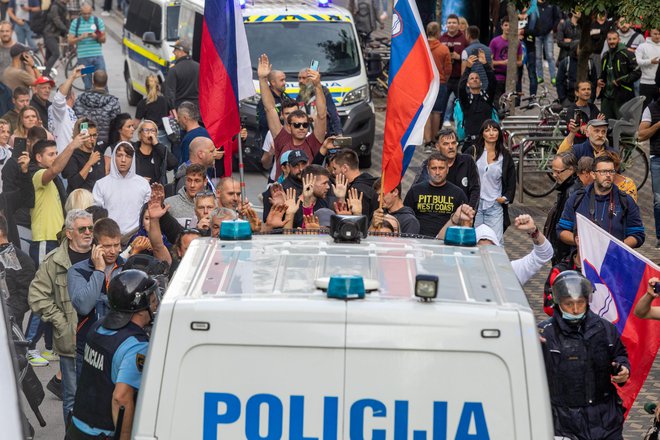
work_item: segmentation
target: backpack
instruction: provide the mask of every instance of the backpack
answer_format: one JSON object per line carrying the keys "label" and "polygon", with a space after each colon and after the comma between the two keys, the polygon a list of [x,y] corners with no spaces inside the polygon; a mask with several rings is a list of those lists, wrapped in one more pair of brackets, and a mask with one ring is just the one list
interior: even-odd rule
{"label": "backpack", "polygon": [[[622,215],[624,220],[622,225],[625,231],[628,208],[627,194],[620,190],[616,187],[617,192],[619,199],[619,203],[621,207],[622,211]],[[587,195],[585,187],[579,189],[575,192],[576,196],[573,205],[573,211],[577,213],[577,210],[585,196]]]}
{"label": "backpack", "polygon": [[[74,36],[77,37],[79,36],[79,31],[80,23],[82,19],[82,17],[78,17],[78,19],[76,21]],[[100,31],[100,29],[98,19],[96,16],[93,16],[94,22],[95,28],[96,26],[96,31]]]}
{"label": "backpack", "polygon": [[52,4],[45,10],[41,10],[37,12],[33,12],[29,22],[29,26],[32,31],[37,34],[42,35],[45,30],[46,26],[48,22],[48,15],[51,9]]}
{"label": "backpack", "polygon": [[[455,123],[456,130],[458,141],[461,141],[465,139],[464,118],[463,112],[458,97],[455,102],[453,116]],[[499,124],[500,120],[499,116],[495,108],[493,106],[492,111],[491,118]]]}

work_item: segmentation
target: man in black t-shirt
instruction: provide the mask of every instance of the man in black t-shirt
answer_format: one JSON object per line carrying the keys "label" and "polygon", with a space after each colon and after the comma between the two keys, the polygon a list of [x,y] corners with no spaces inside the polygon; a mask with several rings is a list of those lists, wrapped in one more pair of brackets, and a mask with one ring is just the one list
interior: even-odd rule
{"label": "man in black t-shirt", "polygon": [[428,236],[435,237],[457,208],[468,201],[462,189],[447,181],[448,169],[448,159],[439,152],[434,152],[428,157],[427,169],[429,177],[427,181],[412,186],[408,192],[404,201],[404,205],[412,209],[420,223],[420,234]]}

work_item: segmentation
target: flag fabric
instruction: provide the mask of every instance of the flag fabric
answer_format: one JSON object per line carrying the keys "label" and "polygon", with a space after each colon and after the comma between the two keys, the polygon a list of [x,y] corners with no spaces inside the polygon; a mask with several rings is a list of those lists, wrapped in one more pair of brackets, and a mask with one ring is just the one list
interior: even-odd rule
{"label": "flag fabric", "polygon": [[252,80],[252,72],[247,41],[240,8],[238,0],[206,0],[201,40],[199,84],[199,97],[200,113],[211,138],[216,146],[224,146],[225,150],[224,162],[226,175],[231,173],[232,156],[236,148],[236,142],[234,138],[240,131],[239,101],[252,96],[256,93]]}
{"label": "flag fabric", "polygon": [[650,277],[660,277],[660,267],[605,231],[582,215],[577,214],[577,223],[579,239],[579,247],[583,274],[593,283],[595,290],[590,303],[590,309],[616,326],[627,349],[631,366],[631,374],[627,383],[618,390],[626,408],[630,410],[635,399],[645,381],[660,346],[660,322],[636,317],[633,312],[637,300],[645,294]]}
{"label": "flag fabric", "polygon": [[401,178],[412,158],[415,146],[422,144],[424,127],[436,99],[439,88],[439,76],[429,48],[424,29],[414,0],[396,0],[393,9],[390,69],[382,161],[383,193],[391,192],[400,182]]}

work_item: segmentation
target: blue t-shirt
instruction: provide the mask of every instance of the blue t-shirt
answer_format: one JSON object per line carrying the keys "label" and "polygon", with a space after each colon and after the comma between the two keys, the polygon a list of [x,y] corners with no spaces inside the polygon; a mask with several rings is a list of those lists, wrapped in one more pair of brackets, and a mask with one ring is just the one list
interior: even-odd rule
{"label": "blue t-shirt", "polygon": [[[76,37],[86,33],[105,32],[105,26],[103,20],[90,15],[89,20],[85,20],[82,16],[72,21],[69,30],[69,34]],[[82,58],[102,56],[102,44],[96,39],[89,37],[82,40],[77,43],[77,55],[79,59]]]}
{"label": "blue t-shirt", "polygon": [[182,140],[180,147],[181,156],[179,159],[180,164],[189,160],[189,148],[190,144],[194,138],[199,137],[206,137],[210,139],[210,136],[208,132],[205,128],[200,126],[186,133]]}
{"label": "blue t-shirt", "polygon": [[[595,158],[592,145],[588,139],[585,142],[572,146],[572,150],[575,155],[577,160],[583,157],[587,156],[593,158]],[[605,150],[609,151],[618,152],[615,148],[605,143]]]}

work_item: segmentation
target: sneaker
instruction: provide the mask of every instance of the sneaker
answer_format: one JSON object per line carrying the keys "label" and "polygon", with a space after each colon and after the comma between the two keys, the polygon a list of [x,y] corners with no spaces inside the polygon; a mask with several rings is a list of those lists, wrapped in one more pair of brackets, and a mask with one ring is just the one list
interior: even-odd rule
{"label": "sneaker", "polygon": [[552,78],[551,80],[551,84],[554,86],[556,86],[556,78]]}
{"label": "sneaker", "polygon": [[109,17],[110,16],[110,12],[106,11],[103,11],[101,14],[101,16],[105,17]]}
{"label": "sneaker", "polygon": [[57,379],[58,378],[54,375],[48,383],[46,388],[52,393],[60,400],[63,400],[63,390],[62,381]]}
{"label": "sneaker", "polygon": [[544,83],[544,81],[543,77],[537,77],[537,83],[540,84]]}
{"label": "sneaker", "polygon": [[47,360],[43,358],[38,350],[28,350],[27,355],[27,359],[30,365],[34,367],[48,366],[49,364],[48,360]]}
{"label": "sneaker", "polygon": [[434,149],[434,144],[431,142],[429,142],[424,145],[424,152],[427,153],[431,153]]}
{"label": "sneaker", "polygon": [[59,356],[51,350],[45,350],[41,352],[41,356],[45,359],[50,362],[55,361],[59,361]]}

